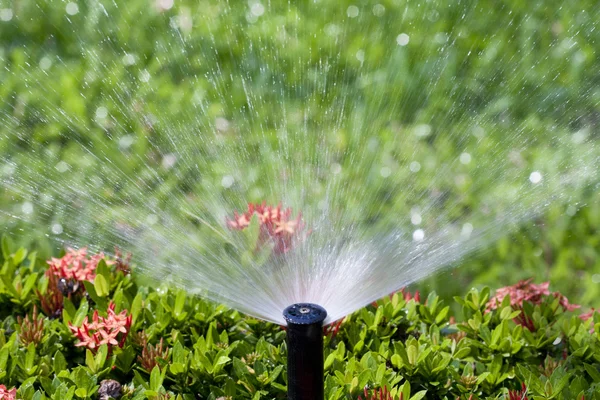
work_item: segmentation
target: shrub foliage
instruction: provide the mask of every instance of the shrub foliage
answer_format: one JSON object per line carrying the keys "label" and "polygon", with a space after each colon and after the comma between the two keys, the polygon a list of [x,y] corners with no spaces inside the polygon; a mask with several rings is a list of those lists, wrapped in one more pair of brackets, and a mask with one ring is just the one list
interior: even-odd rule
{"label": "shrub foliage", "polygon": [[[0,278],[0,398],[37,399],[267,399],[286,398],[286,355],[285,332],[280,326],[265,323],[173,288],[152,289],[136,283],[135,270],[124,257],[92,256],[70,250],[62,259],[39,260],[35,251],[13,248],[3,239]],[[592,311],[583,313],[558,292],[550,292],[547,285],[527,281],[501,290],[494,297],[488,288],[470,290],[465,297],[454,298],[462,310],[461,315],[451,316],[451,307],[432,292],[426,298],[403,291],[392,294],[325,328],[325,391],[327,399],[462,399],[600,399],[600,317]],[[79,257],[80,263],[65,265],[69,269],[86,269],[85,281],[55,277],[53,264]]]}

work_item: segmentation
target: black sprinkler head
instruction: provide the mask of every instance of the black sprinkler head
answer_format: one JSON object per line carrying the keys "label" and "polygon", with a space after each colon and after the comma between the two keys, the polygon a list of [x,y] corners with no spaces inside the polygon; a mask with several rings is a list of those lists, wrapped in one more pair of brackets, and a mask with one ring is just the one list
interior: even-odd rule
{"label": "black sprinkler head", "polygon": [[287,307],[283,313],[284,318],[288,324],[287,329],[288,357],[288,400],[324,400],[323,323],[327,315],[326,309],[318,305],[309,303],[299,303]]}

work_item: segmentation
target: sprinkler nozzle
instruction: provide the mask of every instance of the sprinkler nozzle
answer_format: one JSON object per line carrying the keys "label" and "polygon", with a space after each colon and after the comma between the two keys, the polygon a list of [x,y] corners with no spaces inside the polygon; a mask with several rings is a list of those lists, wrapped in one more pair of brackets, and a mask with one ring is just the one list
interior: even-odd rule
{"label": "sprinkler nozzle", "polygon": [[322,306],[310,303],[299,303],[287,307],[283,313],[284,318],[288,324],[287,331],[288,357],[288,400],[323,400],[324,396],[323,322],[328,314]]}

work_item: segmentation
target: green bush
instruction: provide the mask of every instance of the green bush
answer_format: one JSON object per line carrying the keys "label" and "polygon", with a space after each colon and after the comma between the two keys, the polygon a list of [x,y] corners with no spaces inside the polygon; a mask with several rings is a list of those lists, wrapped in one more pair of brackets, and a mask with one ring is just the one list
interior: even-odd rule
{"label": "green bush", "polygon": [[[166,11],[150,0],[119,2],[77,2],[78,14],[67,14],[67,3],[24,0],[1,5],[13,17],[0,22],[0,181],[0,225],[21,242],[49,255],[55,239],[98,244],[103,230],[113,234],[122,201],[138,212],[144,201],[174,217],[180,210],[173,194],[198,199],[237,195],[243,202],[278,201],[280,193],[271,193],[273,165],[284,163],[275,147],[281,102],[288,113],[286,128],[291,131],[308,130],[300,139],[312,139],[314,132],[327,131],[320,148],[330,149],[331,161],[343,167],[341,186],[372,196],[362,203],[349,196],[342,209],[353,209],[370,224],[410,225],[410,208],[418,198],[427,198],[440,164],[450,163],[468,148],[474,162],[456,172],[471,175],[480,190],[445,182],[442,189],[461,204],[451,209],[459,213],[480,208],[483,196],[494,187],[497,177],[484,161],[497,165],[514,147],[523,150],[522,160],[553,164],[556,138],[581,133],[597,144],[600,58],[595,55],[600,33],[593,12],[597,0],[535,1],[524,7],[522,0],[491,0],[414,3],[390,0],[376,2],[349,0],[298,3],[265,1],[266,12],[256,21],[246,19],[252,3],[180,0]],[[590,306],[600,293],[600,208],[594,186],[584,193],[570,193],[569,204],[556,204],[515,236],[506,237],[463,263],[462,268],[426,283],[446,299],[460,292],[465,285],[504,285],[532,275],[549,279],[564,293]],[[230,128],[222,138],[224,147],[240,142],[244,159],[235,180],[248,182],[248,191],[232,195],[218,184],[229,168],[227,157],[206,140],[194,140],[197,132],[213,131],[217,117],[229,121]],[[381,168],[405,172],[416,151],[422,159],[438,159],[438,166],[408,181],[411,191],[379,178]],[[161,156],[172,151],[190,159],[189,165],[175,172],[161,167]],[[369,143],[377,147],[368,163],[355,165],[355,154],[362,154]],[[420,124],[431,125],[430,137],[414,141],[413,129]],[[404,32],[410,36],[409,46],[396,46],[397,36]],[[249,112],[242,76],[255,103]],[[322,160],[324,154],[303,154],[305,160]],[[358,18],[348,18],[348,7],[358,8]],[[33,214],[22,213],[23,203],[33,205]],[[52,226],[60,221],[62,234],[52,233]],[[192,29],[183,28],[184,19],[192,22]],[[307,120],[296,116],[305,109]],[[318,199],[317,192],[302,196]],[[322,189],[324,182],[310,182]]]}
{"label": "green bush", "polygon": [[[150,289],[136,284],[136,269],[119,252],[117,259],[70,250],[60,258],[40,260],[34,251],[12,248],[8,240],[3,239],[0,278],[0,383],[0,391],[15,387],[19,399],[108,399],[110,394],[123,399],[265,399],[286,398],[286,355],[285,332],[280,326],[265,323],[173,288]],[[388,390],[387,399],[513,399],[523,393],[530,399],[600,399],[600,315],[592,312],[583,314],[561,294],[548,292],[548,284],[521,283],[498,291],[492,299],[488,287],[454,299],[462,310],[454,317],[450,306],[432,292],[425,300],[404,290],[384,298],[325,328],[325,399],[353,399],[374,396],[371,391]]]}

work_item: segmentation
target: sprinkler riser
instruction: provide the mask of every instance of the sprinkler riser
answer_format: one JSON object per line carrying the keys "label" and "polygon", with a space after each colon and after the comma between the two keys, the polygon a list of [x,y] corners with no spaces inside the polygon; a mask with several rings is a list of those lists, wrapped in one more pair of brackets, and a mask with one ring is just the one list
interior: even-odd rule
{"label": "sprinkler riser", "polygon": [[284,312],[284,317],[288,323],[287,327],[288,369],[288,400],[324,400],[324,369],[323,346],[323,322],[326,316],[325,310],[317,305],[306,303],[291,305]]}

